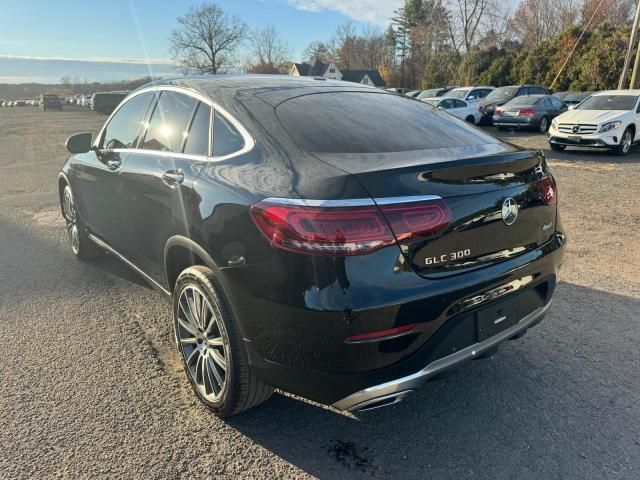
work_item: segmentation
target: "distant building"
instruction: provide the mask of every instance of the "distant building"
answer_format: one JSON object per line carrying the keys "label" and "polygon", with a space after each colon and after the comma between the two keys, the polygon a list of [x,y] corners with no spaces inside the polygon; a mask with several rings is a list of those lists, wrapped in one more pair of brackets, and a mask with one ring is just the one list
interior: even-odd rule
{"label": "distant building", "polygon": [[295,76],[306,76],[321,77],[329,79],[348,81],[382,88],[385,86],[385,82],[377,70],[340,70],[334,62],[325,63],[316,58],[312,63],[294,63],[291,68],[290,75]]}

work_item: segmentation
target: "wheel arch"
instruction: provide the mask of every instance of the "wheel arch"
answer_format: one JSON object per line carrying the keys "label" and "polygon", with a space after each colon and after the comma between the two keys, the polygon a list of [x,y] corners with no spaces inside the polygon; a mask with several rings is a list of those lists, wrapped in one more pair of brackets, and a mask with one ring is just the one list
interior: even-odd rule
{"label": "wheel arch", "polygon": [[631,129],[633,136],[633,141],[637,141],[636,140],[637,129],[635,123],[634,124],[633,122],[626,126],[627,129]]}
{"label": "wheel arch", "polygon": [[68,178],[64,172],[60,172],[58,176],[58,187],[59,199],[61,203],[62,201],[62,197],[65,186],[71,186],[71,184]]}
{"label": "wheel arch", "polygon": [[199,265],[206,266],[214,272],[217,272],[217,266],[209,254],[201,246],[191,239],[180,235],[173,235],[166,243],[164,251],[164,255],[165,273],[169,291],[173,292],[175,284],[181,272],[185,269],[192,266]]}

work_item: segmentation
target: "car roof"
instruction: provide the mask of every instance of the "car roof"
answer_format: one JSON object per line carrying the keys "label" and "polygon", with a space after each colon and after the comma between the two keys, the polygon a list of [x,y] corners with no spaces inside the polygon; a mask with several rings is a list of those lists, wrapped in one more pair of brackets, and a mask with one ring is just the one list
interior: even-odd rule
{"label": "car roof", "polygon": [[452,90],[452,91],[459,90],[466,90],[482,88],[494,88],[496,87],[485,85],[473,85],[471,86],[461,87],[457,87]]}
{"label": "car roof", "polygon": [[253,95],[274,106],[284,101],[304,94],[343,91],[351,91],[374,92],[381,94],[394,95],[395,93],[358,83],[325,79],[321,77],[295,77],[284,75],[209,75],[163,79],[143,85],[140,89],[152,86],[175,86],[193,90],[207,97],[224,106],[233,100],[237,100],[248,95]]}
{"label": "car roof", "polygon": [[640,89],[628,89],[624,90],[610,90],[597,92],[593,94],[595,96],[606,95],[610,95],[633,96],[640,96]]}

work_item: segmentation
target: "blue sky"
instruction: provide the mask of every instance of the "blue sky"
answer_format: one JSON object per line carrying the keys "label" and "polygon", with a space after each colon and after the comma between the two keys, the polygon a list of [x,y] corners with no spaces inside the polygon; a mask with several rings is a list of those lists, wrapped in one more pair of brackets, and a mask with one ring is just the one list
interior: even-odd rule
{"label": "blue sky", "polygon": [[[146,72],[147,66],[134,61],[126,64],[106,63],[108,59],[149,60],[152,71],[164,73],[168,67],[162,60],[169,60],[168,34],[176,25],[175,19],[192,5],[202,3],[197,0],[3,0],[0,17],[0,82],[43,81],[57,81],[66,67],[90,80],[109,80],[109,66],[114,65],[113,75],[139,76],[138,72]],[[227,12],[239,16],[252,28],[261,28],[270,24],[276,26],[290,45],[293,59],[298,59],[305,46],[313,40],[328,40],[338,25],[350,19],[357,27],[370,23],[384,28],[390,20],[393,10],[403,4],[404,0],[216,0],[217,4]],[[65,63],[65,59],[90,60],[86,64],[70,63]]]}

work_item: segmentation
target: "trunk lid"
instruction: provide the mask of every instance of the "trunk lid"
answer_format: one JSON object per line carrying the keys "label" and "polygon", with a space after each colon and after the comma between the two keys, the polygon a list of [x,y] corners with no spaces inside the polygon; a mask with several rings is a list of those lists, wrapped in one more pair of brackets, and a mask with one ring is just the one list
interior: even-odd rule
{"label": "trunk lid", "polygon": [[336,158],[320,155],[321,159],[352,172],[373,198],[382,204],[384,198],[434,196],[442,198],[451,212],[451,220],[446,228],[433,237],[416,239],[400,244],[406,264],[418,274],[430,277],[446,276],[497,263],[525,253],[547,242],[554,235],[556,222],[555,184],[541,152],[518,150],[502,144],[501,151],[495,151],[494,145],[485,149],[482,155],[466,157],[460,152],[451,160],[439,161],[434,158],[438,152],[405,152],[401,154],[385,154],[386,161],[351,157],[347,162],[342,154],[339,164]]}

